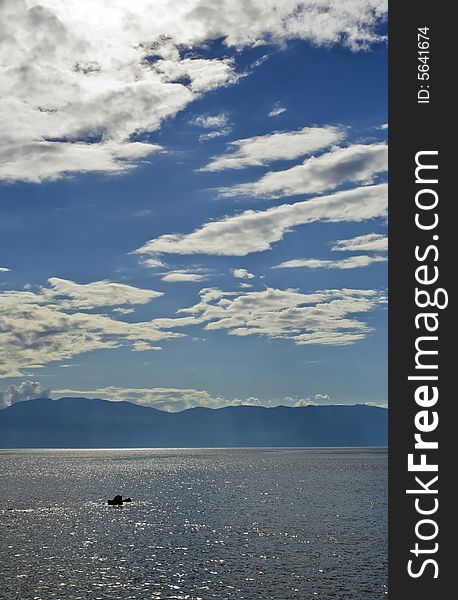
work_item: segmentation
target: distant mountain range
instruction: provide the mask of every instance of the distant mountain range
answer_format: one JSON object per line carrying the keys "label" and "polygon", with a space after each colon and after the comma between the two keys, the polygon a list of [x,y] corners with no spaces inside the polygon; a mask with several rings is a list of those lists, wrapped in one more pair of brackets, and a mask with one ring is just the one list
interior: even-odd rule
{"label": "distant mountain range", "polygon": [[55,400],[42,398],[16,403],[0,412],[0,448],[61,448],[176,447],[366,447],[387,445],[387,409],[364,405],[285,407],[232,406],[218,409],[194,408],[175,413],[171,413],[127,402],[112,402],[100,399],[66,398]]}

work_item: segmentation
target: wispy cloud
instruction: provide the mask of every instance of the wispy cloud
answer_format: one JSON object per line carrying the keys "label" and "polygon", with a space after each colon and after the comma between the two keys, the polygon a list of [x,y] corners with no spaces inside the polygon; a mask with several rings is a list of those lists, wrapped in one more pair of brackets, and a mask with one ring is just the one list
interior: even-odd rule
{"label": "wispy cloud", "polygon": [[80,142],[32,141],[25,143],[8,144],[7,140],[0,147],[0,178],[9,181],[18,181],[39,182],[49,179],[56,179],[72,172],[95,172],[118,173],[131,169],[138,161],[161,150],[159,145],[136,142],[121,142],[113,141],[96,144]]}
{"label": "wispy cloud", "polygon": [[297,226],[318,221],[339,222],[360,222],[384,216],[387,208],[386,183],[362,187],[291,204],[285,204],[262,211],[247,210],[234,216],[229,216],[217,221],[210,221],[190,234],[173,234],[163,235],[147,242],[135,252],[144,255],[155,255],[163,253],[176,254],[201,254],[235,256],[244,256],[253,252],[261,252],[271,249],[272,244],[281,240],[287,232]]}
{"label": "wispy cloud", "polygon": [[205,129],[219,129],[226,126],[228,123],[228,115],[223,112],[213,115],[208,114],[204,115],[200,115],[193,119],[192,122],[195,125]]}
{"label": "wispy cloud", "polygon": [[118,308],[113,308],[112,311],[114,313],[120,314],[122,315],[131,314],[135,312],[135,310],[136,309],[132,308],[116,307]]}
{"label": "wispy cloud", "polygon": [[191,121],[192,124],[205,130],[207,130],[199,136],[199,140],[202,141],[219,137],[227,136],[231,133],[232,129],[227,113],[222,112],[214,115],[207,114],[198,116]]}
{"label": "wispy cloud", "polygon": [[132,213],[134,217],[142,218],[151,216],[153,213],[154,212],[150,209],[138,209],[140,210],[136,210]]}
{"label": "wispy cloud", "polygon": [[326,269],[338,269],[342,270],[367,267],[372,264],[382,262],[386,262],[387,258],[383,256],[359,255],[340,260],[311,259],[294,259],[283,262],[273,268],[279,269],[290,268]]}
{"label": "wispy cloud", "polygon": [[[336,404],[328,394],[318,393],[307,395],[302,397],[290,396],[262,399],[255,396],[251,396],[244,398],[227,398],[221,395],[213,394],[206,390],[191,388],[143,387],[127,387],[111,386],[82,389],[78,387],[56,388],[57,389],[45,388],[38,382],[32,381],[24,381],[19,384],[10,386],[4,390],[0,391],[0,409],[5,408],[16,402],[31,400],[41,397],[50,397],[56,399],[64,397],[75,397],[98,398],[116,402],[129,402],[169,412],[177,412],[195,407],[218,408],[230,406],[263,406],[267,407],[284,406],[298,407]],[[386,406],[386,402],[382,403],[367,403],[376,406]],[[74,365],[60,365],[64,367]]]}
{"label": "wispy cloud", "polygon": [[141,388],[109,386],[92,389],[85,389],[65,388],[53,390],[53,397],[80,396],[105,399],[117,402],[126,401],[170,412],[175,412],[199,406],[214,408],[230,405],[232,401],[226,400],[222,397],[210,394],[208,391],[191,388],[165,388],[159,387]]}
{"label": "wispy cloud", "polygon": [[286,170],[268,172],[257,181],[220,189],[220,194],[224,196],[248,196],[277,198],[283,196],[320,193],[334,189],[345,183],[373,183],[376,175],[387,171],[388,157],[386,144],[357,144],[343,148],[335,148],[328,152],[317,157],[310,157],[302,163]]}
{"label": "wispy cloud", "polygon": [[166,266],[164,262],[158,258],[154,257],[152,258],[146,258],[142,259],[141,264],[142,265],[148,268],[154,269],[161,268],[165,267]]}
{"label": "wispy cloud", "polygon": [[85,284],[79,284],[72,281],[54,277],[48,280],[50,288],[41,287],[40,294],[44,301],[58,301],[61,308],[88,309],[107,306],[146,304],[152,300],[163,295],[162,292],[146,289],[104,280]]}
{"label": "wispy cloud", "polygon": [[344,139],[345,133],[343,129],[335,126],[328,126],[324,127],[305,127],[296,131],[275,132],[265,135],[233,141],[228,144],[228,152],[215,157],[205,166],[199,170],[203,171],[221,171],[231,169],[240,169],[251,166],[262,166],[276,160],[290,160],[327,147]]}
{"label": "wispy cloud", "polygon": [[11,269],[4,267],[0,267],[0,272],[10,272],[11,270]]}
{"label": "wispy cloud", "polygon": [[270,407],[282,405],[287,406],[302,406],[322,404],[331,404],[331,398],[326,394],[316,394],[302,398],[292,397],[284,397],[263,400],[254,396],[243,398],[228,398],[202,390],[191,388],[176,388],[144,387],[140,388],[108,386],[90,389],[68,388],[54,389],[51,396],[55,398],[64,397],[80,397],[99,398],[117,402],[127,401],[137,404],[171,412],[177,412],[195,407],[218,408],[229,406],[266,406]]}
{"label": "wispy cloud", "polygon": [[283,106],[279,105],[277,105],[270,111],[269,112],[267,116],[270,117],[274,117],[278,116],[283,113],[287,111],[287,108]]}
{"label": "wispy cloud", "polygon": [[373,233],[370,233],[365,235],[359,236],[350,239],[336,240],[330,250],[337,251],[343,251],[347,252],[360,251],[386,251],[388,248],[388,239],[385,235]]}
{"label": "wispy cloud", "polygon": [[161,279],[166,282],[200,282],[205,280],[209,277],[206,272],[195,272],[191,269],[189,270],[184,269],[180,270],[173,270],[163,275]]}
{"label": "wispy cloud", "polygon": [[332,400],[328,394],[321,394],[319,393],[312,396],[305,397],[301,398],[292,398],[293,403],[295,407],[308,406],[313,406],[327,404],[332,404]]}
{"label": "wispy cloud", "polygon": [[231,130],[231,128],[227,127],[229,128],[225,128],[218,130],[212,130],[205,133],[200,134],[199,137],[199,141],[203,142],[204,141],[217,138],[226,136],[230,134]]}

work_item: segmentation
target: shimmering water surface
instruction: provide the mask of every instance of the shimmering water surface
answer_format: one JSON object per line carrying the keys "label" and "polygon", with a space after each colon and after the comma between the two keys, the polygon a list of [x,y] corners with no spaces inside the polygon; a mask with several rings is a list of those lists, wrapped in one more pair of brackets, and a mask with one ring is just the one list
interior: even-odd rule
{"label": "shimmering water surface", "polygon": [[[185,450],[61,450],[0,451],[1,490],[0,495],[0,574],[2,599],[69,600],[225,599],[247,600],[330,599],[373,600],[386,598],[387,560],[386,452],[382,450],[239,449]],[[106,500],[118,493],[133,498],[133,503],[119,508],[106,506]]]}

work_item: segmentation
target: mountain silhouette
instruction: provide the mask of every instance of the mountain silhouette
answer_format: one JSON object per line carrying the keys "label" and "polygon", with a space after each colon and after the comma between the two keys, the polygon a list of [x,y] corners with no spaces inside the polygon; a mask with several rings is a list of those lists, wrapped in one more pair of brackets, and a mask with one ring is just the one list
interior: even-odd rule
{"label": "mountain silhouette", "polygon": [[292,407],[280,406],[272,408],[242,405],[213,409],[200,407],[172,413],[127,402],[113,402],[105,400],[72,397],[55,400],[43,398],[16,403],[0,412],[0,448],[45,448],[202,447],[381,447],[387,446],[387,409],[366,405],[337,405]]}

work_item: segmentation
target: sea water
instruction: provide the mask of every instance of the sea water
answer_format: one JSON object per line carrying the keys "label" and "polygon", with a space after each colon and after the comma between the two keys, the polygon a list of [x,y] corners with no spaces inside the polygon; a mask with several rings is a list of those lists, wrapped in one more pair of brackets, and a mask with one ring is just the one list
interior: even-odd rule
{"label": "sea water", "polygon": [[[375,600],[387,597],[387,455],[385,450],[337,449],[187,449],[159,450],[22,450],[0,451],[0,574],[2,599],[71,600],[175,599],[180,600],[281,600],[298,599]],[[120,507],[107,506],[106,501],[118,493],[132,498],[133,502]]]}

